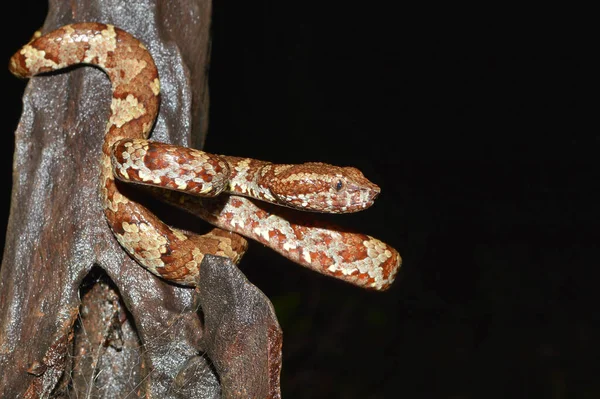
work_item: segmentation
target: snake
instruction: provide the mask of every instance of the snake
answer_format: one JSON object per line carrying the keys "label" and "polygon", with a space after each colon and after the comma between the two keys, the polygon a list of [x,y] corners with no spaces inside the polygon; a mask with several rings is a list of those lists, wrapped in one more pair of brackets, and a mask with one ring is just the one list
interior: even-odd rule
{"label": "snake", "polygon": [[[201,271],[200,265],[205,255],[223,256],[238,264],[249,245],[244,237],[260,242],[292,261],[320,273],[372,290],[386,290],[394,280],[401,265],[401,255],[391,246],[371,236],[338,227],[313,216],[322,213],[350,213],[364,210],[371,206],[381,190],[354,167],[343,167],[317,162],[294,164],[276,164],[255,159],[213,154],[195,149],[148,140],[159,111],[160,85],[158,70],[148,49],[133,35],[113,25],[96,22],[82,22],[66,25],[43,35],[39,32],[10,58],[9,69],[16,77],[26,78],[80,64],[94,66],[104,71],[110,80],[112,96],[100,159],[99,197],[108,225],[121,247],[142,266],[155,275],[174,283],[186,286],[194,286]],[[146,207],[130,198],[123,190],[129,184],[144,186],[165,201],[190,212],[214,226],[207,234],[199,234],[167,225]]]}

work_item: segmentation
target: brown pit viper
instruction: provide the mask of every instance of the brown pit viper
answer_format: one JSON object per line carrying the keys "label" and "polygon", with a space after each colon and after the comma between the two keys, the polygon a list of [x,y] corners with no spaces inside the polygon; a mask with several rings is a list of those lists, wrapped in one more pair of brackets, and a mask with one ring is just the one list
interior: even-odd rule
{"label": "brown pit viper", "polygon": [[[38,34],[11,58],[9,68],[12,73],[20,77],[28,77],[78,64],[88,64],[100,67],[108,76],[112,84],[112,98],[101,158],[100,194],[106,218],[118,242],[137,262],[156,275],[182,285],[193,285],[200,271],[200,264],[205,254],[224,256],[237,263],[247,248],[246,240],[241,235],[260,242],[293,261],[313,270],[369,289],[386,290],[393,281],[402,261],[396,249],[368,235],[345,231],[313,218],[299,218],[297,210],[332,213],[354,212],[369,208],[380,191],[379,187],[367,180],[358,169],[313,162],[294,165],[270,163],[253,159],[210,154],[202,151],[146,140],[157,116],[160,90],[158,72],[152,57],[144,45],[130,34],[112,25],[90,22],[67,25],[42,36]],[[166,225],[145,207],[119,192],[115,179],[171,190],[161,190],[165,200],[189,211],[216,227],[207,234],[199,235]],[[270,208],[265,202],[278,205]],[[216,197],[209,201],[201,197]]]}

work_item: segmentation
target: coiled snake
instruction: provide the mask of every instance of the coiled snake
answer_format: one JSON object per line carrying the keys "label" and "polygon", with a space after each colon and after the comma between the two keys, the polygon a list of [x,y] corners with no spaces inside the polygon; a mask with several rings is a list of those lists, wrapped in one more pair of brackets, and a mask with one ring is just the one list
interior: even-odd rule
{"label": "coiled snake", "polygon": [[[216,155],[196,150],[146,140],[158,112],[160,86],[157,69],[151,56],[143,44],[126,32],[113,26],[99,23],[75,23],[34,38],[11,58],[9,68],[12,73],[20,77],[27,77],[77,64],[90,64],[101,68],[108,76],[112,84],[112,102],[102,151],[100,195],[107,221],[120,245],[139,263],[157,276],[185,285],[193,285],[199,272],[200,264],[205,254],[224,256],[237,263],[247,248],[247,243],[239,234],[263,243],[293,261],[321,273],[370,289],[385,290],[393,281],[401,262],[399,253],[388,245],[368,235],[344,231],[313,218],[308,222],[289,209],[334,213],[354,212],[370,207],[380,190],[355,168],[315,163],[292,165],[275,164],[252,159]],[[172,190],[161,190],[164,199],[197,215],[217,227],[207,234],[199,235],[166,225],[146,208],[120,192],[114,178],[125,181]],[[271,207],[264,203],[272,203],[281,206]],[[217,197],[209,201],[201,197]]]}

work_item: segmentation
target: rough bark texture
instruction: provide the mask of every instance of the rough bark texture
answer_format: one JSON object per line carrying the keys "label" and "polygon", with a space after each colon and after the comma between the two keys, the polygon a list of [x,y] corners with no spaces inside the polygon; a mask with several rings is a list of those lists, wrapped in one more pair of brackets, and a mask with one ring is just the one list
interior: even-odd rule
{"label": "rough bark texture", "polygon": [[[110,98],[110,81],[97,69],[85,67],[32,79],[25,91],[23,113],[16,134],[11,211],[0,278],[0,397],[70,397],[84,394],[96,397],[181,397],[214,398],[279,397],[281,332],[269,301],[234,266],[219,258],[207,257],[197,291],[178,287],[153,277],[125,254],[113,237],[105,221],[98,196],[99,158]],[[74,22],[95,21],[110,23],[129,31],[146,44],[158,64],[162,85],[161,110],[151,138],[176,144],[199,147],[203,144],[207,123],[208,92],[206,73],[209,55],[210,0],[154,1],[85,0],[68,2],[51,0],[43,32]],[[195,302],[201,306],[204,317],[200,317]]]}

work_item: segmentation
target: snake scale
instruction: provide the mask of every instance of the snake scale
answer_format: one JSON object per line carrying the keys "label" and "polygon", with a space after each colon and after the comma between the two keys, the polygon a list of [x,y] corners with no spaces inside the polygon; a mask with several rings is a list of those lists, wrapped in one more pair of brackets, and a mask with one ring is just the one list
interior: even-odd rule
{"label": "snake scale", "polygon": [[[313,270],[369,289],[384,290],[392,283],[401,264],[401,257],[395,249],[371,236],[343,230],[313,218],[299,217],[297,210],[332,213],[354,212],[368,208],[379,192],[379,187],[369,181],[357,169],[314,162],[294,165],[276,164],[252,159],[210,154],[202,151],[146,140],[158,114],[160,86],[157,69],[149,52],[142,43],[128,33],[112,25],[90,22],[67,25],[44,35],[37,34],[10,59],[9,70],[18,77],[28,77],[78,64],[96,65],[107,74],[112,84],[112,98],[100,162],[100,196],[107,221],[118,242],[138,263],[157,276],[184,285],[193,285],[197,278],[201,261],[206,254],[225,256],[237,263],[247,248],[247,242],[241,235],[263,243],[289,259]],[[165,189],[159,190],[163,199],[189,211],[215,226],[208,234],[200,235],[166,225],[144,206],[130,199],[118,189],[123,183],[116,180]]]}

